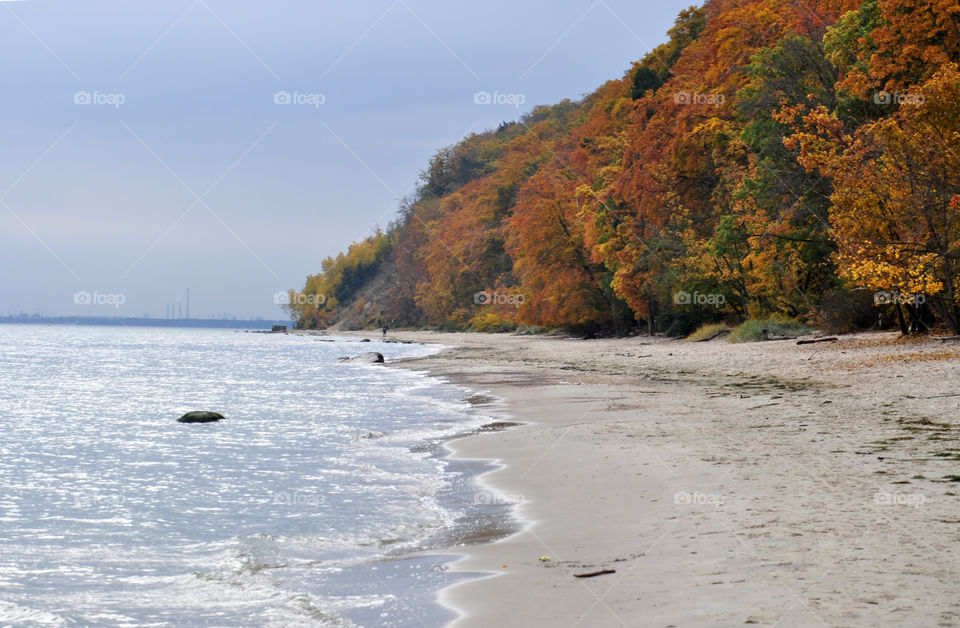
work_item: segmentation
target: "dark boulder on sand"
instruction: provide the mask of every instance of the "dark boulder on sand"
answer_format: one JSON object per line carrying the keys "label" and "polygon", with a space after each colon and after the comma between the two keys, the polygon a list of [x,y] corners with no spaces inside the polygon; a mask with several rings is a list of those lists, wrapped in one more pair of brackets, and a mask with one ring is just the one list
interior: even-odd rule
{"label": "dark boulder on sand", "polygon": [[369,352],[357,356],[349,357],[341,357],[338,362],[365,363],[371,364],[378,363],[384,363],[384,356],[377,352]]}
{"label": "dark boulder on sand", "polygon": [[176,421],[183,423],[205,423],[219,421],[225,419],[222,415],[218,413],[206,411],[194,411],[186,413]]}

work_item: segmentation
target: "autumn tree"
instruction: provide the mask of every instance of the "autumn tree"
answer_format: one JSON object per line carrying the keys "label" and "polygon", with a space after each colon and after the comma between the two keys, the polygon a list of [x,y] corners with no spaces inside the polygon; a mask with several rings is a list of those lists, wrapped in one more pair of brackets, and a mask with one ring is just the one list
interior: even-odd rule
{"label": "autumn tree", "polygon": [[960,333],[957,296],[960,289],[960,219],[956,199],[960,192],[960,73],[956,64],[947,64],[917,89],[925,96],[922,104],[901,107],[893,116],[859,128],[852,134],[845,132],[842,122],[823,107],[803,117],[809,132],[798,133],[787,142],[801,151],[801,162],[810,169],[816,169],[833,179],[835,190],[832,195],[831,222],[838,247],[837,259],[841,276],[854,285],[871,290],[883,290],[924,299],[954,334]]}
{"label": "autumn tree", "polygon": [[577,180],[559,171],[554,163],[544,166],[524,184],[511,217],[505,225],[507,250],[515,261],[514,271],[519,279],[526,298],[519,311],[520,319],[527,324],[561,326],[577,329],[615,329],[624,317],[633,318],[612,294],[606,270],[602,265],[591,262],[583,242],[583,229],[578,216],[579,210],[576,197]]}

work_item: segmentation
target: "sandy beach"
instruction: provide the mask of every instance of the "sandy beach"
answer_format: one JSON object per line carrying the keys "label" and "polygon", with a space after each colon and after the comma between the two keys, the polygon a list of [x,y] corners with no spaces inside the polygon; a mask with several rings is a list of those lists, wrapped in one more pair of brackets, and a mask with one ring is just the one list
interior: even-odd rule
{"label": "sandy beach", "polygon": [[[960,497],[959,392],[960,354],[956,343],[903,341],[895,334],[846,335],[837,342],[798,346],[793,340],[739,345],[718,341],[698,343],[643,337],[586,341],[562,338],[413,332],[391,334],[394,339],[441,343],[455,347],[433,357],[405,362],[401,366],[424,370],[498,399],[478,411],[525,425],[457,440],[449,445],[458,459],[496,459],[502,467],[482,477],[477,498],[512,502],[523,531],[499,542],[469,547],[452,569],[489,575],[442,591],[441,602],[463,614],[454,627],[571,626],[960,626]],[[616,570],[590,579],[573,576],[605,569]]]}

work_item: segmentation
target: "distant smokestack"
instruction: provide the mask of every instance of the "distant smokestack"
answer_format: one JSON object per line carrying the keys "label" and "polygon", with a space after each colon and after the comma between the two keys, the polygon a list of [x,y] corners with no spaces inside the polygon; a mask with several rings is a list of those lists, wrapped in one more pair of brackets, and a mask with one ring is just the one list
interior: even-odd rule
{"label": "distant smokestack", "polygon": [[189,319],[190,317],[190,290],[191,289],[187,288],[186,297],[186,318]]}

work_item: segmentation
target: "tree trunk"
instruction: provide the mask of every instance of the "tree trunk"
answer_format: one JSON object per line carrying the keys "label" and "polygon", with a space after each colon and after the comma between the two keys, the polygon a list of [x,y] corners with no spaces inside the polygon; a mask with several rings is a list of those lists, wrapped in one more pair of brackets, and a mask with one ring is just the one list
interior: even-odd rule
{"label": "tree trunk", "polygon": [[901,332],[903,336],[909,335],[909,330],[904,317],[901,304],[895,298],[894,303],[894,307],[896,312],[899,325]]}
{"label": "tree trunk", "polygon": [[648,335],[652,337],[655,333],[655,321],[654,300],[652,295],[648,294]]}
{"label": "tree trunk", "polygon": [[946,324],[952,335],[960,335],[960,318],[958,318],[957,306],[953,302],[939,298],[931,298],[928,302],[935,315]]}

